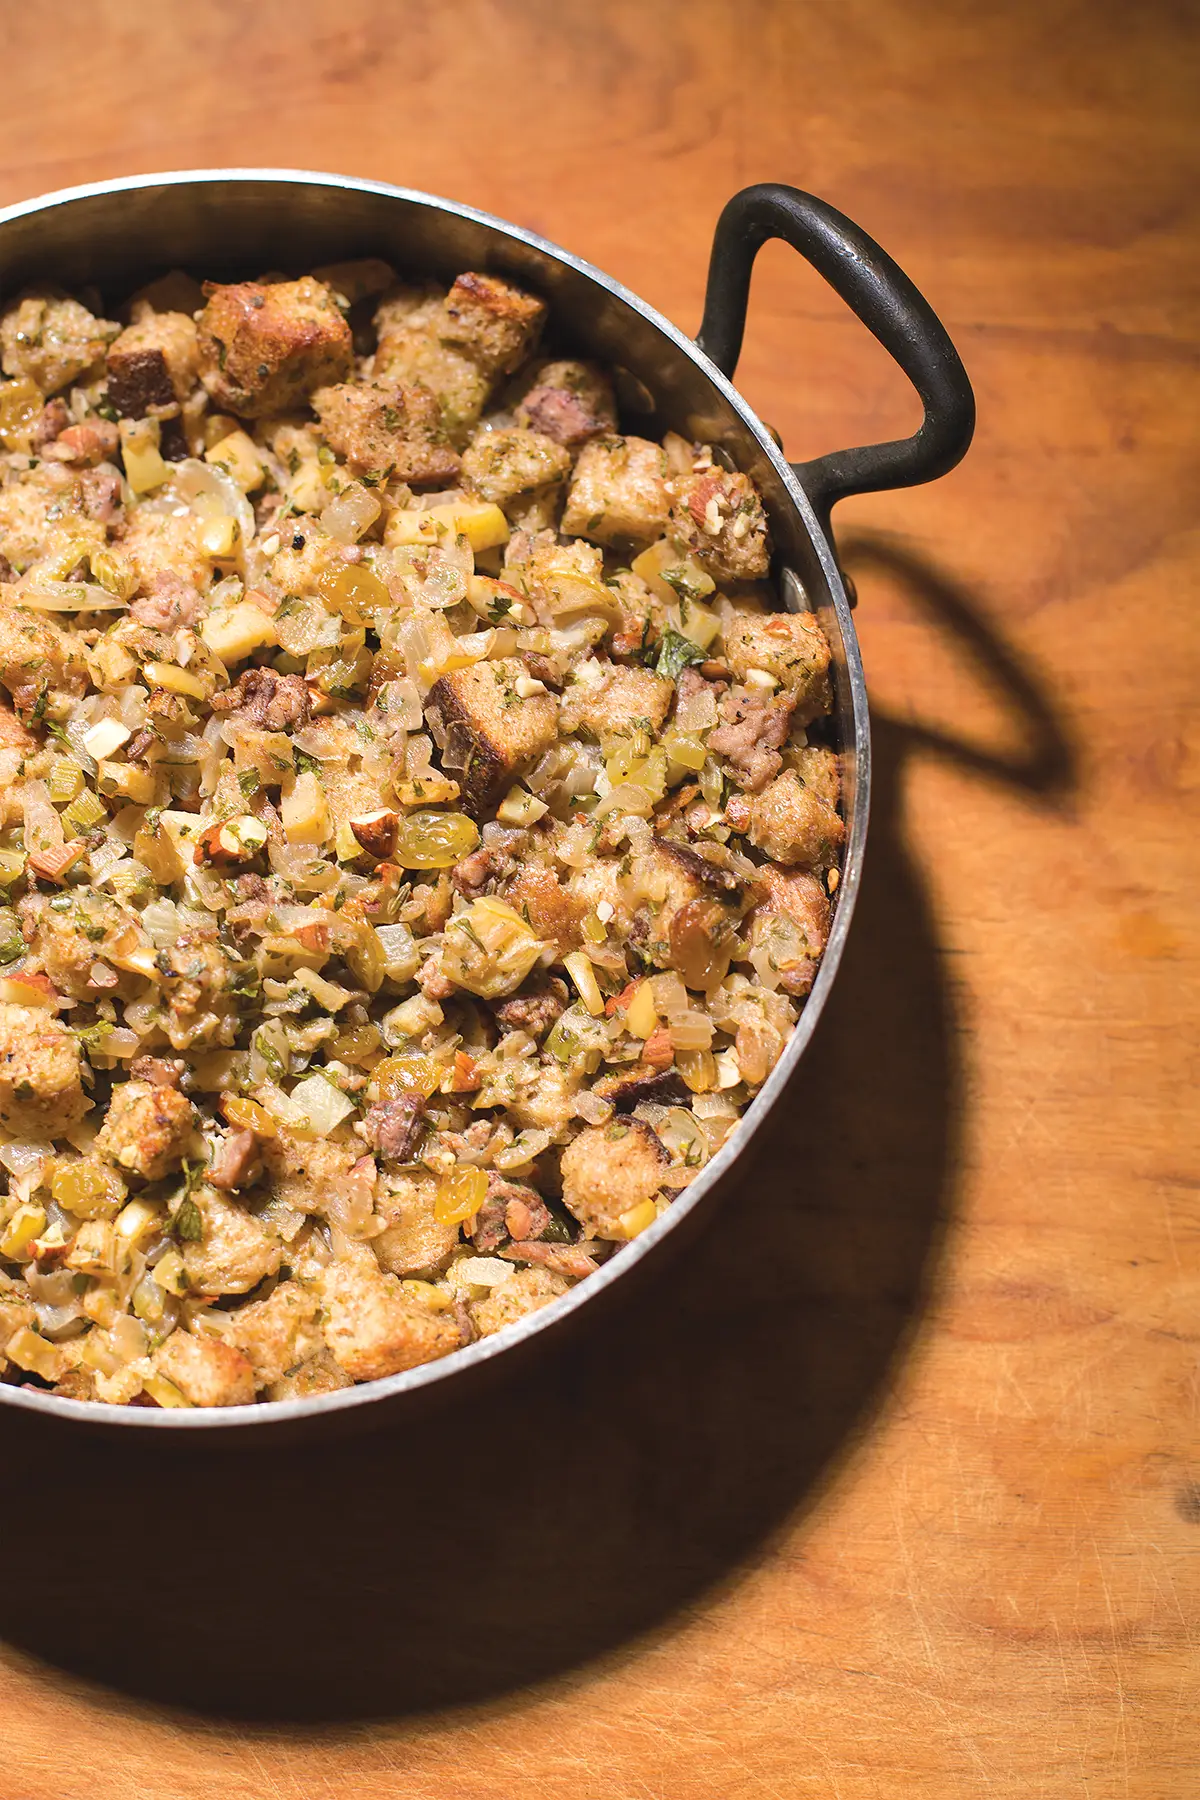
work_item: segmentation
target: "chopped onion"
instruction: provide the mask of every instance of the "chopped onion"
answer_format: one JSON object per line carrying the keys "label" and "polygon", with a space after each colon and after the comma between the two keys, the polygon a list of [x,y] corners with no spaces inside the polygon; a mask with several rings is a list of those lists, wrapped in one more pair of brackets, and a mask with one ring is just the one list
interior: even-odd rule
{"label": "chopped onion", "polygon": [[252,507],[234,481],[222,471],[198,459],[187,459],[175,465],[172,479],[149,504],[153,511],[173,511],[181,500],[198,519],[207,520],[223,516],[235,518],[241,529],[241,549],[251,544],[255,535],[255,520]]}
{"label": "chopped onion", "polygon": [[48,1143],[24,1142],[0,1144],[0,1163],[16,1178],[22,1180],[34,1173],[40,1175],[43,1162],[54,1154],[52,1145]]}
{"label": "chopped onion", "polygon": [[[419,731],[423,723],[423,714],[420,696],[414,683],[404,678],[399,678],[387,683],[383,691],[386,696],[386,715],[388,724],[409,731]],[[382,698],[376,703],[382,711]]]}
{"label": "chopped onion", "polygon": [[168,899],[158,899],[146,906],[141,915],[141,924],[155,946],[160,948],[172,945],[177,941],[181,928],[178,910],[174,902]]}
{"label": "chopped onion", "polygon": [[52,803],[45,782],[38,780],[27,780],[19,791],[23,814],[26,848],[43,851],[62,847],[65,842],[65,834],[60,815]]}
{"label": "chopped onion", "polygon": [[353,483],[332,501],[319,516],[319,522],[332,537],[345,545],[356,544],[378,518],[382,509],[379,499],[359,483]]}
{"label": "chopped onion", "polygon": [[293,1105],[299,1107],[307,1120],[307,1128],[320,1137],[326,1136],[355,1111],[354,1103],[321,1074],[313,1074],[297,1084],[289,1097]]}
{"label": "chopped onion", "polygon": [[67,613],[124,610],[129,602],[97,584],[69,582],[38,577],[20,585],[14,595],[14,603],[30,607],[35,610]]}
{"label": "chopped onion", "polygon": [[45,1337],[58,1342],[65,1336],[78,1335],[70,1328],[83,1318],[80,1302],[76,1299],[57,1306],[35,1301],[34,1308],[38,1318],[40,1332]]}
{"label": "chopped onion", "polygon": [[511,1278],[515,1272],[513,1264],[503,1259],[487,1257],[463,1257],[451,1265],[447,1273],[447,1278],[456,1291],[460,1293],[473,1287],[495,1288]]}
{"label": "chopped onion", "polygon": [[90,853],[90,868],[93,884],[101,884],[108,880],[119,865],[129,859],[126,844],[118,839],[110,839],[106,837],[104,842],[96,849]]}

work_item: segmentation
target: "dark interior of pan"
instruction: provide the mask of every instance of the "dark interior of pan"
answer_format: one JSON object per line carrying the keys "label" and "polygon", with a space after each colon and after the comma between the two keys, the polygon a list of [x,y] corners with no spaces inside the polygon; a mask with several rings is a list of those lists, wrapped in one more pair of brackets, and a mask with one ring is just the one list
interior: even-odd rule
{"label": "dark interior of pan", "polygon": [[69,289],[94,288],[112,308],[145,280],[176,266],[202,279],[250,278],[271,270],[294,274],[353,256],[381,256],[406,275],[452,277],[468,267],[508,275],[547,298],[558,345],[618,366],[624,428],[656,437],[668,429],[722,447],[731,464],[751,475],[765,497],[777,552],[777,574],[783,604],[810,606],[820,614],[833,649],[835,698],[831,743],[842,753],[847,842],[833,930],[821,971],[784,1055],[730,1142],[659,1221],[554,1305],[437,1363],[315,1399],[209,1411],[105,1407],[0,1384],[0,1400],[97,1428],[219,1433],[240,1439],[341,1422],[371,1406],[373,1417],[433,1396],[448,1381],[479,1377],[501,1354],[555,1343],[555,1329],[648,1261],[737,1179],[738,1152],[780,1098],[812,1032],[837,969],[856,894],[865,840],[869,759],[867,708],[856,636],[829,539],[807,495],[768,432],[696,344],[620,284],[553,245],[491,217],[434,197],[338,177],[286,172],[232,171],[145,177],[70,191],[0,212],[0,292],[6,299],[30,283],[54,281]]}

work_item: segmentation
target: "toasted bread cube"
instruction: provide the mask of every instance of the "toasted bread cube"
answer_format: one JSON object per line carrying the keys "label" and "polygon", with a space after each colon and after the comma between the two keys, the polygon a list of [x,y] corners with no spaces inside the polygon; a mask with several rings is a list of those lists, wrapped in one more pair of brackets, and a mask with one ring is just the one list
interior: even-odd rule
{"label": "toasted bread cube", "polygon": [[134,566],[141,592],[153,593],[159,574],[177,575],[199,591],[204,591],[210,585],[213,573],[212,560],[203,548],[203,525],[197,516],[156,513],[146,506],[132,508],[121,547],[124,554]]}
{"label": "toasted bread cube", "polygon": [[197,384],[199,369],[198,332],[193,318],[181,312],[149,313],[120,333],[108,350],[106,361],[108,376],[108,399],[121,418],[144,418],[151,406],[168,406],[186,399]]}
{"label": "toasted bread cube", "polygon": [[768,574],[770,542],[765,510],[758,491],[747,475],[715,466],[673,481],[669,535],[717,580],[755,580]]}
{"label": "toasted bread cube", "polygon": [[522,698],[515,684],[529,673],[518,658],[482,662],[440,677],[430,692],[425,710],[436,739],[443,745],[443,763],[460,782],[465,809],[477,816],[506,792],[516,777],[556,741],[558,700],[550,693]]}
{"label": "toasted bread cube", "polygon": [[95,1150],[122,1169],[146,1180],[159,1180],[179,1168],[183,1158],[194,1145],[196,1118],[192,1103],[177,1089],[133,1080],[114,1086],[108,1110],[95,1142]]}
{"label": "toasted bread cube", "polygon": [[738,806],[750,814],[745,829],[750,841],[775,863],[823,870],[835,864],[846,830],[840,817],[815,788],[807,786],[793,769],[786,769],[759,794],[743,797]]}
{"label": "toasted bread cube", "polygon": [[566,360],[546,363],[536,374],[533,383],[516,409],[517,422],[572,450],[592,437],[615,432],[617,425],[617,414],[611,381],[604,370],[593,364]]}
{"label": "toasted bread cube", "polygon": [[13,1136],[45,1141],[57,1139],[78,1123],[90,1106],[82,1087],[80,1053],[77,1040],[54,1014],[44,1009],[5,1003],[0,1006],[0,1124]]}
{"label": "toasted bread cube", "polygon": [[436,290],[399,289],[383,299],[374,316],[379,342],[374,359],[374,378],[424,386],[436,395],[446,427],[457,443],[480,415],[491,385],[488,375],[465,351],[444,341],[440,329],[445,322],[444,301]]}
{"label": "toasted bread cube", "polygon": [[389,473],[415,487],[443,485],[454,480],[459,470],[459,457],[446,440],[441,411],[433,391],[419,384],[406,386],[394,381],[345,382],[316,390],[311,399],[320,421],[320,432],[330,447],[360,472],[382,477]]}
{"label": "toasted bread cube", "polygon": [[279,1268],[282,1250],[276,1234],[235,1200],[208,1186],[201,1186],[192,1197],[201,1221],[201,1238],[184,1242],[183,1259],[189,1287],[195,1293],[213,1295],[247,1292]]}
{"label": "toasted bread cube", "polygon": [[37,1317],[34,1307],[15,1299],[0,1299],[0,1360],[9,1341],[20,1331],[34,1327]]}
{"label": "toasted bread cube", "polygon": [[755,670],[771,675],[784,691],[796,699],[796,722],[805,724],[828,712],[833,702],[829,678],[830,652],[828,640],[814,613],[749,613],[740,611],[730,614],[723,625],[724,656],[737,678],[744,681]]}
{"label": "toasted bread cube", "polygon": [[484,500],[507,506],[518,497],[561,481],[569,470],[571,461],[569,453],[550,437],[531,430],[520,427],[478,431],[461,459],[463,476],[470,488]]}
{"label": "toasted bread cube", "polygon": [[439,1358],[459,1348],[460,1332],[452,1314],[433,1312],[405,1292],[396,1276],[382,1272],[369,1245],[350,1244],[349,1255],[326,1266],[320,1282],[320,1293],[325,1311],[324,1328],[326,1344],[341,1368],[355,1380],[374,1380]]}
{"label": "toasted bread cube", "polygon": [[279,1382],[287,1373],[323,1350],[323,1335],[317,1319],[319,1304],[315,1296],[295,1281],[284,1281],[264,1300],[252,1302],[231,1315],[232,1324],[225,1334],[225,1341],[240,1350],[249,1359],[257,1387]]}
{"label": "toasted bread cube", "polygon": [[328,1199],[332,1185],[348,1176],[361,1151],[347,1145],[295,1134],[282,1127],[277,1135],[263,1146],[270,1187],[275,1198],[294,1210],[307,1214],[320,1213]]}
{"label": "toasted bread cube", "polygon": [[661,729],[670,707],[674,691],[672,682],[642,667],[595,662],[586,667],[603,671],[599,681],[576,679],[568,688],[563,698],[560,715],[561,729],[566,732],[586,732],[599,740],[639,726],[654,735]]}
{"label": "toasted bread cube", "polygon": [[766,897],[756,908],[749,925],[749,951],[767,950],[783,990],[799,996],[809,991],[828,940],[831,911],[825,888],[814,874],[781,870],[765,863],[758,872]]}
{"label": "toasted bread cube", "polygon": [[[37,962],[59,992],[83,1000],[97,998],[97,989],[91,978],[96,959],[104,954],[103,941],[110,932],[114,938],[132,928],[137,937],[137,919],[115,901],[95,890],[73,890],[70,910],[55,906],[46,894],[30,893],[18,904],[22,933]],[[119,985],[127,996],[136,990],[126,978]]]}
{"label": "toasted bread cube", "polygon": [[171,1334],[154,1355],[154,1364],[158,1372],[174,1384],[192,1405],[202,1407],[251,1404],[256,1396],[251,1362],[238,1348],[214,1336],[196,1335],[181,1328]]}
{"label": "toasted bread cube", "polygon": [[462,347],[491,378],[514,370],[530,350],[548,313],[545,302],[498,277],[467,271],[457,278],[446,297],[441,336],[449,343]]}
{"label": "toasted bread cube", "polygon": [[121,330],[118,324],[96,318],[80,302],[47,292],[26,293],[6,309],[0,319],[0,366],[6,376],[30,379],[43,395],[51,395],[95,365]]}
{"label": "toasted bread cube", "polygon": [[242,417],[265,417],[302,406],[315,389],[347,379],[354,363],[351,331],[324,284],[306,276],[295,282],[205,285],[209,300],[199,322],[199,375],[216,404]]}
{"label": "toasted bread cube", "polygon": [[45,615],[22,606],[0,603],[0,682],[12,694],[17,711],[29,718],[47,692],[77,697],[85,691],[89,680],[83,640],[73,631],[64,628]]}
{"label": "toasted bread cube", "polygon": [[564,1150],[561,1161],[564,1203],[583,1226],[587,1235],[622,1240],[626,1234],[621,1217],[658,1194],[670,1164],[666,1151],[651,1127],[638,1119],[621,1119],[583,1130]]}
{"label": "toasted bread cube", "polygon": [[648,854],[637,857],[633,872],[646,898],[634,914],[630,933],[644,955],[661,968],[673,966],[674,958],[671,941],[671,928],[677,914],[692,902],[718,903],[731,922],[738,921],[751,898],[744,882],[735,873],[689,845],[656,836]]}
{"label": "toasted bread cube", "polygon": [[841,798],[840,760],[836,752],[824,746],[812,745],[788,752],[788,762],[796,771],[803,784],[818,795],[827,805],[836,810]]}
{"label": "toasted bread cube", "polygon": [[386,1222],[386,1229],[371,1242],[380,1265],[387,1272],[400,1277],[429,1276],[442,1273],[459,1240],[458,1224],[442,1224],[434,1214],[434,1198],[438,1183],[432,1174],[392,1178],[387,1190],[380,1192],[375,1210]]}
{"label": "toasted bread cube", "polygon": [[267,1390],[267,1398],[274,1401],[310,1398],[320,1394],[341,1390],[353,1385],[352,1378],[341,1369],[327,1349],[323,1345],[319,1352],[271,1384]]}
{"label": "toasted bread cube", "polygon": [[490,1290],[486,1298],[473,1301],[468,1309],[480,1336],[492,1335],[525,1316],[542,1308],[568,1290],[571,1284],[561,1275],[546,1268],[528,1266],[516,1270],[511,1277]]}
{"label": "toasted bread cube", "polygon": [[568,492],[561,528],[565,535],[578,535],[606,545],[636,543],[648,544],[662,535],[667,522],[669,505],[665,455],[660,445],[637,437],[614,436],[591,440],[580,453]]}

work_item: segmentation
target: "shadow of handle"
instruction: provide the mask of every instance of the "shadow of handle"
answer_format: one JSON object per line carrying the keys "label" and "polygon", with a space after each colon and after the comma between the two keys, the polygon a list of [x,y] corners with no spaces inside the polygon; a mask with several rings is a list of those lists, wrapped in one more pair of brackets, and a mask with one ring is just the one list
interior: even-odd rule
{"label": "shadow of handle", "polygon": [[1058,802],[1069,794],[1077,782],[1077,755],[1065,723],[1056,709],[1048,687],[1034,667],[985,620],[968,590],[917,553],[911,546],[884,533],[860,530],[849,533],[838,543],[842,564],[856,582],[873,572],[889,576],[963,648],[988,685],[998,693],[1016,719],[1020,746],[1009,753],[984,747],[936,727],[906,719],[888,720],[900,749],[930,751],[964,769],[1030,795]]}
{"label": "shadow of handle", "polygon": [[832,505],[849,495],[922,484],[945,474],[960,461],[973,439],[975,400],[964,366],[937,315],[907,276],[876,242],[838,210],[808,193],[782,184],[759,184],[735,194],[723,209],[714,235],[703,318],[697,341],[723,372],[732,378],[740,354],[754,259],[764,243],[776,237],[788,243],[822,275],[903,369],[923,402],[924,418],[919,430],[909,438],[837,451],[793,467],[827,533]]}

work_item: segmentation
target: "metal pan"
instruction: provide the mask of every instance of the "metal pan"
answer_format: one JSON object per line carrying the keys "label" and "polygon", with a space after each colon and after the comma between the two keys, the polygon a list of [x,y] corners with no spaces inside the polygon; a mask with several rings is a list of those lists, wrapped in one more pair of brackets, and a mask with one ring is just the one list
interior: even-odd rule
{"label": "metal pan", "polygon": [[[0,211],[0,294],[10,296],[27,283],[52,280],[72,289],[95,286],[111,304],[153,274],[179,266],[206,277],[249,277],[271,267],[294,272],[360,255],[381,255],[405,272],[453,276],[467,267],[507,274],[549,301],[554,334],[574,351],[618,366],[624,425],[654,436],[669,428],[712,443],[759,485],[769,511],[784,604],[818,611],[834,651],[835,741],[843,759],[847,842],[831,935],[821,968],[784,1054],[731,1141],[657,1222],[569,1294],[508,1330],[413,1371],[308,1400],[205,1411],[107,1407],[0,1384],[0,1404],[113,1434],[167,1433],[174,1440],[278,1442],[280,1435],[382,1420],[482,1378],[502,1360],[556,1346],[567,1325],[638,1271],[658,1268],[668,1241],[679,1244],[738,1178],[739,1158],[783,1094],[810,1040],[837,973],[858,892],[866,838],[870,779],[869,718],[859,648],[830,530],[830,509],[846,495],[926,482],[950,470],[966,452],[974,427],[973,391],[952,343],[927,303],[883,249],[834,208],[799,190],[770,183],[749,188],[731,198],[716,226],[702,327],[695,342],[611,277],[549,242],[482,212],[418,192],[337,176],[276,169],[161,173],[62,191]],[[910,377],[924,405],[924,422],[911,439],[832,453],[805,464],[789,465],[768,430],[731,385],[742,340],[753,260],[763,242],[784,239],[827,279]]]}

